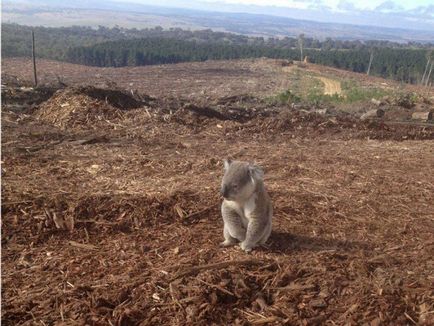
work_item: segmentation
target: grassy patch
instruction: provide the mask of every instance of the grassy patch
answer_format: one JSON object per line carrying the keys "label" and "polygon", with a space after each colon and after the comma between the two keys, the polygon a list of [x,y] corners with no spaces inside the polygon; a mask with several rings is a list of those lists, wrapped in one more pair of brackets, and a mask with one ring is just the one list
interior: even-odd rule
{"label": "grassy patch", "polygon": [[310,92],[312,93],[309,93],[305,100],[308,103],[314,105],[325,104],[338,103],[342,103],[345,99],[344,97],[337,94],[330,95],[320,94],[319,94],[315,92]]}
{"label": "grassy patch", "polygon": [[362,87],[354,82],[342,82],[342,88],[345,99],[344,103],[350,103],[357,102],[368,101],[372,99],[379,99],[387,95],[391,95],[392,92],[383,88],[375,87]]}
{"label": "grassy patch", "polygon": [[286,90],[286,91],[280,93],[273,97],[271,97],[268,99],[271,103],[284,104],[294,103],[298,103],[302,101],[302,98],[294,93],[294,92],[290,90]]}
{"label": "grassy patch", "polygon": [[291,79],[293,85],[290,90],[286,90],[268,99],[273,103],[277,103],[281,104],[290,103],[298,103],[303,102],[311,105],[328,104],[347,104],[370,101],[372,99],[380,99],[388,95],[393,95],[393,91],[378,87],[363,87],[354,81],[344,81],[341,83],[342,93],[338,94],[328,95],[324,94],[324,87],[323,83],[313,76],[308,74],[302,75],[297,71]]}

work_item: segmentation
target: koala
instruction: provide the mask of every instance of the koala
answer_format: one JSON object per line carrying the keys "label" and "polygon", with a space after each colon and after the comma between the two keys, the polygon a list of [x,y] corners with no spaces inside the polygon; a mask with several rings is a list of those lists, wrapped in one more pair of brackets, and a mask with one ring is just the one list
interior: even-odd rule
{"label": "koala", "polygon": [[224,199],[221,207],[221,211],[224,223],[224,241],[220,244],[226,247],[240,242],[240,248],[249,253],[255,246],[263,244],[267,241],[271,233],[272,227],[272,219],[273,209],[271,200],[264,186],[263,179],[263,173],[262,168],[247,162],[224,160],[224,174],[222,182],[221,193]]}

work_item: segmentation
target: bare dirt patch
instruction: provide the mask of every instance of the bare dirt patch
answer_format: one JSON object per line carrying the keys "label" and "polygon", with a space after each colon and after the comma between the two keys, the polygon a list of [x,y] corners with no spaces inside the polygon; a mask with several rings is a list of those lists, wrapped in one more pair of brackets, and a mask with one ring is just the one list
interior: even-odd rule
{"label": "bare dirt patch", "polygon": [[[115,84],[122,88],[147,94],[160,98],[169,96],[186,98],[190,100],[202,100],[206,101],[230,95],[251,94],[255,96],[269,96],[289,87],[289,80],[280,67],[276,65],[275,61],[261,60],[210,61],[206,62],[186,63],[171,65],[113,68],[105,68],[89,67],[40,59],[38,64],[41,83],[56,83],[59,77],[67,85],[77,85],[88,84],[99,87],[111,87]],[[31,61],[27,59],[2,59],[3,73],[17,76],[22,80],[31,80]]]}

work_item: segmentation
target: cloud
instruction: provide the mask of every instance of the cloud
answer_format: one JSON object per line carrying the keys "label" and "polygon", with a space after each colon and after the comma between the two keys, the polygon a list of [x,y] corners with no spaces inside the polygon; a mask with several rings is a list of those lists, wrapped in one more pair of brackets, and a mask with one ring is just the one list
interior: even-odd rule
{"label": "cloud", "polygon": [[337,8],[338,9],[345,11],[356,11],[358,10],[352,2],[344,0],[342,0],[338,3]]}
{"label": "cloud", "polygon": [[317,10],[332,10],[332,7],[326,4],[327,3],[323,0],[292,0],[293,3],[298,3],[307,5],[306,9]]}
{"label": "cloud", "polygon": [[325,3],[321,0],[292,0],[292,2],[307,3],[312,4],[316,4],[321,5],[319,4],[323,4]]}
{"label": "cloud", "polygon": [[413,11],[434,16],[434,5],[429,5],[431,6],[422,6],[418,7]]}
{"label": "cloud", "polygon": [[409,11],[411,14],[418,15],[422,18],[433,20],[434,18],[434,5],[430,5],[428,6],[421,6]]}
{"label": "cloud", "polygon": [[379,5],[374,9],[375,11],[388,12],[393,12],[400,11],[404,10],[404,8],[392,1],[385,1]]}

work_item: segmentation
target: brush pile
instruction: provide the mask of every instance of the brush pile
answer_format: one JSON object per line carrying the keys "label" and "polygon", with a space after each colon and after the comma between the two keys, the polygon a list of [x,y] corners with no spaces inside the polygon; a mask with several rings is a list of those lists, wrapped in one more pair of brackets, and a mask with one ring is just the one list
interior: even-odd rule
{"label": "brush pile", "polygon": [[[41,104],[35,115],[39,120],[50,123],[63,129],[69,128],[92,127],[96,128],[103,125],[111,124],[123,119],[125,111],[143,106],[148,103],[135,99],[133,96],[121,91],[101,89],[89,86],[84,86],[80,87],[73,87],[57,91],[49,100]],[[146,98],[151,102],[153,98]]]}

